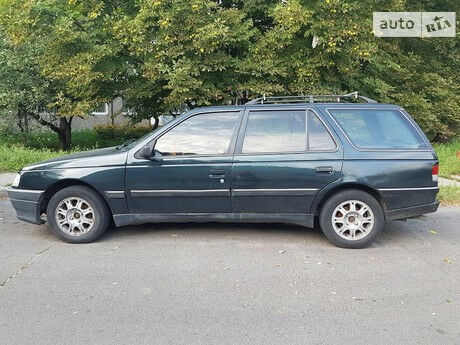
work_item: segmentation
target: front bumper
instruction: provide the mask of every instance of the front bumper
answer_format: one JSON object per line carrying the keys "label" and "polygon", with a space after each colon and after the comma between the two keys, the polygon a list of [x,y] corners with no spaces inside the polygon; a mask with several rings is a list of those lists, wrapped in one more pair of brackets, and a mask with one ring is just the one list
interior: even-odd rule
{"label": "front bumper", "polygon": [[419,216],[423,214],[435,212],[439,206],[439,202],[434,202],[434,203],[402,208],[388,211],[385,213],[386,219],[391,220],[402,219]]}
{"label": "front bumper", "polygon": [[17,217],[18,219],[35,224],[41,224],[44,222],[41,218],[40,209],[40,202],[42,198],[44,191],[36,190],[29,190],[13,188],[7,188],[6,191],[11,202],[16,211]]}

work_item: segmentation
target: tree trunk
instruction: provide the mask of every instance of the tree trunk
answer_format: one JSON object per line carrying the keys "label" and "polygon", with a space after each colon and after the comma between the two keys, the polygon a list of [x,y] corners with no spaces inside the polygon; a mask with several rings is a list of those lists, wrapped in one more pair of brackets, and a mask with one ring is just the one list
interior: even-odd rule
{"label": "tree trunk", "polygon": [[66,151],[70,149],[71,147],[71,122],[72,118],[71,117],[68,121],[66,117],[61,117],[59,120],[59,128],[58,135],[61,149]]}
{"label": "tree trunk", "polygon": [[110,111],[111,125],[113,126],[115,125],[115,121],[114,106],[114,101],[112,100],[111,104],[110,102],[111,107]]}
{"label": "tree trunk", "polygon": [[71,125],[73,117],[71,117],[68,119],[65,117],[59,117],[59,126],[57,126],[50,120],[46,120],[40,116],[38,112],[35,113],[30,111],[29,115],[39,123],[50,128],[52,130],[58,134],[61,150],[69,150],[71,147]]}
{"label": "tree trunk", "polygon": [[26,133],[29,133],[29,126],[28,115],[26,111],[24,114],[24,128]]}
{"label": "tree trunk", "polygon": [[17,124],[20,129],[21,132],[25,132],[23,122],[23,114],[21,110],[19,109],[17,113]]}
{"label": "tree trunk", "polygon": [[157,129],[159,125],[159,121],[158,116],[154,116],[154,123],[152,127],[152,131],[153,130]]}
{"label": "tree trunk", "polygon": [[242,94],[241,104],[244,105],[247,101],[248,103],[248,91],[243,91]]}

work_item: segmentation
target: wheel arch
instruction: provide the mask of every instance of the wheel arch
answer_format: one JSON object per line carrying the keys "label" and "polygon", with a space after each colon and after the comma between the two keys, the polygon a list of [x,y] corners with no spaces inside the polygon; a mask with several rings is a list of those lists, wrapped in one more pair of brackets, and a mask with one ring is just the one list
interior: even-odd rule
{"label": "wheel arch", "polygon": [[110,213],[110,218],[113,223],[113,215],[112,210],[105,196],[101,193],[95,188],[91,185],[83,181],[76,179],[64,179],[56,182],[47,187],[41,198],[39,202],[39,210],[40,214],[46,213],[46,210],[49,202],[53,195],[64,188],[74,186],[84,186],[90,188],[92,191],[100,196],[104,202],[107,209]]}
{"label": "wheel arch", "polygon": [[344,190],[351,189],[360,190],[369,194],[377,200],[381,206],[384,212],[388,209],[385,201],[383,197],[378,190],[365,184],[357,182],[346,182],[331,187],[319,195],[315,199],[312,205],[311,211],[316,215],[318,215],[325,202],[333,195],[339,192]]}

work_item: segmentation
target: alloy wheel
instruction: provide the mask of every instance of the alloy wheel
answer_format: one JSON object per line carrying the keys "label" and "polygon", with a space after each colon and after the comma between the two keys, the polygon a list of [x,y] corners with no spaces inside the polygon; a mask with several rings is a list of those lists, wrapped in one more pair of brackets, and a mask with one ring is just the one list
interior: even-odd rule
{"label": "alloy wheel", "polygon": [[95,213],[89,202],[82,198],[78,197],[70,197],[61,201],[57,206],[55,214],[56,222],[60,230],[74,236],[81,236],[89,232],[93,227],[95,220]]}
{"label": "alloy wheel", "polygon": [[331,219],[334,231],[341,237],[347,240],[359,240],[367,236],[373,229],[375,218],[371,208],[364,202],[357,200],[348,200],[343,202],[336,207],[332,215],[332,219]]}

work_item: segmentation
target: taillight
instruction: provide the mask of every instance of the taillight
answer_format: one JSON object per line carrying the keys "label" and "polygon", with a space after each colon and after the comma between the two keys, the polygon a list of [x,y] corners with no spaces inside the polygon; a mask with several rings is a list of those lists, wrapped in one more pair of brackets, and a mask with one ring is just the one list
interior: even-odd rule
{"label": "taillight", "polygon": [[433,182],[438,182],[439,165],[440,164],[436,164],[432,166],[432,178]]}

